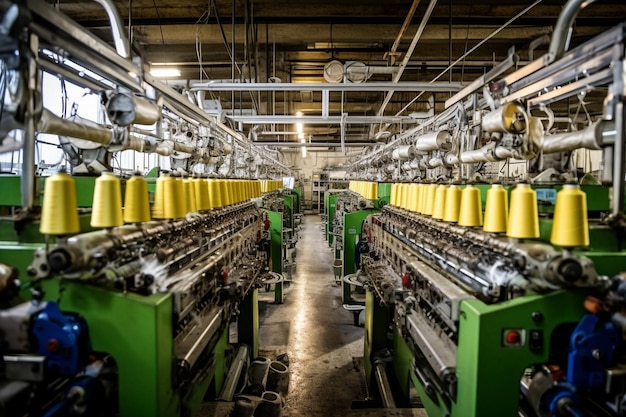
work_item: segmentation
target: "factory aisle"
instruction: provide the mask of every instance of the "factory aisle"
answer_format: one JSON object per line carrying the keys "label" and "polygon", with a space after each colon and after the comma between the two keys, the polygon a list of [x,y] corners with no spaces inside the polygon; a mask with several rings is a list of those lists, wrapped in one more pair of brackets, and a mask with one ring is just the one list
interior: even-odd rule
{"label": "factory aisle", "polygon": [[332,269],[333,253],[324,239],[324,232],[320,227],[321,217],[311,215],[303,217],[303,225],[297,247],[297,269],[293,276],[293,281],[285,294],[284,304],[260,303],[260,348],[264,351],[289,354],[291,375],[289,391],[282,417],[323,417],[344,416],[351,407],[351,400],[361,400],[366,396],[363,384],[362,371],[354,358],[361,358],[363,354],[363,328],[354,326],[352,313],[342,309],[341,286],[335,285]]}

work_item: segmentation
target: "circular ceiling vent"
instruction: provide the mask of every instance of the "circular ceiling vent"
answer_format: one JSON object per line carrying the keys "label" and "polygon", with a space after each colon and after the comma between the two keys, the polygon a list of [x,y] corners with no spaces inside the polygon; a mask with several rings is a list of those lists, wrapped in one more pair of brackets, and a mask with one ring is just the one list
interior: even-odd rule
{"label": "circular ceiling vent", "polygon": [[332,60],[325,64],[324,69],[324,77],[327,82],[332,83],[338,83],[343,81],[344,71],[344,66],[340,61],[336,60]]}

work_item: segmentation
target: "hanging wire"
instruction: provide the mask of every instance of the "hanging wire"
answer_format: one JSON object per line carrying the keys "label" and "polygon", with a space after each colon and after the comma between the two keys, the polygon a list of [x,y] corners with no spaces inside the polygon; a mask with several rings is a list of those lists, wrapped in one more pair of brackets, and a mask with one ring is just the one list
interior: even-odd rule
{"label": "hanging wire", "polygon": [[152,0],[157,17],[157,21],[159,25],[160,33],[163,46],[164,44],[165,46],[164,37],[163,28],[160,15],[156,2],[156,0]]}
{"label": "hanging wire", "polygon": [[[462,61],[461,74],[460,82],[464,82],[464,74],[465,64],[467,55],[469,36],[470,30],[470,26],[469,19],[466,28],[466,35],[464,49],[464,56],[465,56]],[[470,0],[469,7],[468,15],[472,17],[472,14],[473,0]]]}
{"label": "hanging wire", "polygon": [[[499,33],[507,27],[516,20],[525,14],[541,2],[543,0],[536,0],[536,1],[524,9],[501,26],[489,35],[484,39],[479,42],[472,48],[460,57],[446,68],[434,78],[429,82],[431,83],[435,82],[445,74],[449,70],[468,56],[481,46]],[[421,92],[415,97],[395,115],[398,116],[408,109],[408,108],[424,94],[424,92]]]}
{"label": "hanging wire", "polygon": [[202,80],[204,75],[208,80],[210,78],[204,69],[202,59],[202,43],[200,39],[200,34],[201,26],[209,23],[211,8],[210,2],[207,6],[207,8],[196,22],[195,25],[196,26],[195,43],[196,56],[199,64],[200,74],[200,79]]}

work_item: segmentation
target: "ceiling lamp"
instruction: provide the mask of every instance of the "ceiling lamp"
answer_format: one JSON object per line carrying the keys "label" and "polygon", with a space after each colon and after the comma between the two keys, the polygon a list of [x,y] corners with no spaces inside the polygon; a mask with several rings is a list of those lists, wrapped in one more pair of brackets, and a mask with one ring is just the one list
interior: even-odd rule
{"label": "ceiling lamp", "polygon": [[153,68],[150,70],[150,74],[155,77],[158,78],[171,78],[180,77],[181,75],[181,71],[176,68],[172,68],[167,67],[163,68]]}

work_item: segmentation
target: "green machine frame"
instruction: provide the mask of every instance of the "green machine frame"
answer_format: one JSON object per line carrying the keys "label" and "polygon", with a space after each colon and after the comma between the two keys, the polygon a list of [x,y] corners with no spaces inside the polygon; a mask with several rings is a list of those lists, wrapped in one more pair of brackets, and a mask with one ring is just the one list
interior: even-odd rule
{"label": "green machine frame", "polygon": [[[519,404],[519,382],[527,366],[549,362],[549,346],[557,337],[555,332],[561,327],[577,323],[584,313],[583,303],[585,295],[566,291],[559,291],[544,295],[532,295],[493,305],[489,305],[477,300],[461,302],[456,374],[458,381],[457,399],[449,404],[438,394],[426,391],[419,377],[419,363],[416,363],[413,347],[408,345],[396,328],[392,337],[394,375],[402,396],[400,403],[409,403],[411,387],[416,387],[429,416],[460,416],[465,417],[510,416],[517,415]],[[503,342],[504,332],[512,329],[522,331],[526,339],[521,347],[506,347]],[[530,332],[543,335],[542,345],[532,345],[529,339]],[[376,323],[372,321],[372,329],[377,330]],[[366,328],[366,334],[372,330]]]}
{"label": "green machine frame", "polygon": [[339,196],[338,196],[337,192],[332,192],[326,191],[324,201],[326,220],[325,226],[326,240],[328,241],[329,247],[332,247],[334,242],[334,234],[333,236],[334,227],[333,220],[335,215],[336,209],[336,203]]}
{"label": "green machine frame", "polygon": [[[225,353],[229,342],[228,320],[224,320],[221,327],[210,343],[205,365],[201,372],[193,376],[186,387],[177,387],[176,363],[173,338],[172,295],[167,293],[146,296],[116,291],[76,281],[53,278],[36,283],[44,290],[45,300],[56,301],[63,311],[79,313],[87,321],[92,349],[110,355],[118,366],[119,412],[120,417],[174,417],[197,414],[204,400],[216,398],[222,388],[226,373]],[[45,245],[45,239],[39,232],[39,220],[31,220],[20,222],[9,216],[0,217],[0,261],[17,268],[22,284],[22,295],[27,298],[31,295],[28,290],[33,285],[28,279],[27,269],[32,262],[35,251]],[[238,336],[239,342],[250,345],[252,359],[258,355],[258,301],[257,290],[251,289],[239,306]],[[16,176],[0,176],[0,186],[6,194],[1,206],[20,206],[20,178]],[[91,207],[95,177],[74,177],[77,190],[77,202],[80,207]],[[90,231],[90,214],[80,214],[81,232]],[[44,178],[38,181],[38,190],[43,190]]]}
{"label": "green machine frame", "polygon": [[[173,339],[172,300],[171,294],[167,293],[144,296],[132,293],[122,293],[80,282],[55,278],[42,283],[46,293],[46,299],[55,300],[63,311],[80,313],[88,324],[91,344],[94,351],[108,354],[116,361],[118,372],[119,400],[119,415],[123,417],[173,417],[197,414],[206,399],[216,399],[222,388],[226,373],[225,353],[229,342],[229,323],[225,319],[210,344],[211,351],[201,372],[192,376],[188,387],[177,386],[176,364]],[[258,298],[256,289],[251,289],[239,306],[238,327],[239,342],[250,346],[252,359],[258,355]]]}
{"label": "green machine frame", "polygon": [[[489,305],[479,300],[463,301],[460,306],[458,339],[456,361],[457,392],[454,400],[450,401],[426,386],[424,379],[420,376],[422,367],[416,347],[406,341],[411,339],[401,334],[397,328],[389,335],[389,329],[394,309],[382,306],[372,293],[366,293],[365,346],[365,366],[367,382],[375,387],[372,378],[373,355],[385,346],[393,349],[392,373],[395,385],[400,388],[396,402],[409,407],[413,389],[419,394],[429,416],[476,417],[517,415],[519,404],[519,383],[525,369],[531,365],[549,363],[550,347],[568,340],[567,336],[586,312],[583,305],[586,293],[574,291],[556,291],[546,294],[525,296],[508,301]],[[611,276],[623,270],[626,260],[626,253],[619,244],[619,238],[612,228],[590,221],[590,247],[576,252],[593,260],[599,274]],[[551,199],[561,187],[533,186],[539,191],[540,209],[540,241],[549,242],[552,224],[551,215],[554,203]],[[582,185],[582,189],[586,192],[590,217],[609,209],[609,189],[596,185]],[[525,336],[521,347],[508,347],[504,342],[505,331],[516,330]],[[538,345],[530,343],[530,334],[541,336],[542,343]],[[484,200],[489,185],[479,185]]]}
{"label": "green machine frame", "polygon": [[[271,245],[270,249],[271,263],[271,270],[280,274],[283,274],[283,215],[279,212],[267,211],[269,222],[270,220],[270,233]],[[283,284],[282,282],[275,285],[275,303],[283,303]]]}
{"label": "green machine frame", "polygon": [[[356,250],[355,246],[358,236],[361,234],[363,221],[370,215],[376,212],[373,208],[366,210],[361,210],[351,213],[344,213],[343,246],[343,276],[355,273],[356,271],[355,261],[356,257]],[[352,298],[350,285],[344,281],[342,283],[342,300],[343,304],[353,304],[357,303]]]}
{"label": "green machine frame", "polygon": [[286,227],[293,230],[295,226],[295,214],[297,210],[297,194],[282,194],[281,196],[284,202],[283,223],[284,224],[286,219]]}

